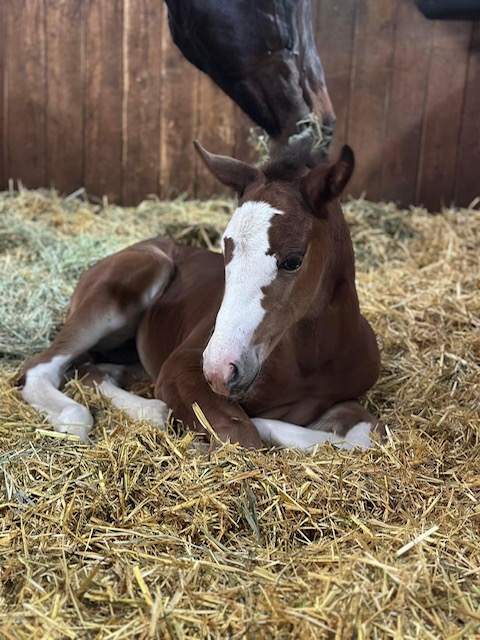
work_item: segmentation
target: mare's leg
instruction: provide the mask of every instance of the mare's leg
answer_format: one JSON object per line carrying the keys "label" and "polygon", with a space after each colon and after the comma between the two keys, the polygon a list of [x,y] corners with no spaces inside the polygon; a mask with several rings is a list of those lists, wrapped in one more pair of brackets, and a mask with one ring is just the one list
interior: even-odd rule
{"label": "mare's leg", "polygon": [[66,372],[77,359],[86,355],[89,350],[106,350],[113,349],[135,336],[139,321],[147,305],[156,295],[160,295],[169,283],[173,272],[172,261],[153,243],[143,243],[140,249],[135,245],[98,263],[82,276],[72,297],[69,314],[63,328],[48,349],[28,361],[23,370],[22,380],[24,384],[22,395],[25,401],[38,411],[45,415],[56,431],[77,435],[85,442],[94,420],[88,410],[59,391]]}
{"label": "mare's leg", "polygon": [[379,439],[385,438],[384,426],[357,402],[350,401],[335,405],[330,409],[318,420],[308,427],[304,427],[277,420],[258,418],[252,419],[263,441],[272,445],[306,450],[318,445],[329,442],[341,448],[350,449],[357,447],[368,448],[373,446],[372,432],[377,433]]}

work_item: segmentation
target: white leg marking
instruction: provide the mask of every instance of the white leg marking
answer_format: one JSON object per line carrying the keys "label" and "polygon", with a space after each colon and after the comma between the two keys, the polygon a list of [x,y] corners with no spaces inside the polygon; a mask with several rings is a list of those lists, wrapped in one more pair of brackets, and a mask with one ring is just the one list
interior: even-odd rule
{"label": "white leg marking", "polygon": [[280,447],[293,448],[303,450],[308,450],[316,445],[320,445],[329,442],[340,448],[351,449],[356,447],[369,448],[373,444],[370,438],[370,433],[372,426],[370,423],[363,422],[356,425],[348,432],[347,436],[343,438],[334,433],[328,432],[317,431],[300,426],[277,420],[258,418],[253,418],[252,421],[255,425],[262,439],[265,443]]}
{"label": "white leg marking", "polygon": [[374,443],[371,438],[371,434],[373,427],[375,426],[368,422],[359,422],[350,429],[344,439],[344,443],[341,448],[352,449],[356,447],[365,448],[371,448]]}
{"label": "white leg marking", "polygon": [[58,390],[65,370],[65,366],[70,360],[70,356],[55,356],[50,362],[37,365],[27,372],[25,385],[21,393],[24,400],[36,410],[45,415],[56,431],[78,436],[84,442],[88,442],[88,434],[93,424],[93,419],[87,408],[69,398]]}
{"label": "white leg marking", "polygon": [[154,426],[164,429],[169,410],[167,405],[160,400],[143,398],[127,391],[119,387],[112,378],[106,377],[97,387],[101,394],[109,398],[114,406],[123,410],[128,416],[134,420],[145,420]]}

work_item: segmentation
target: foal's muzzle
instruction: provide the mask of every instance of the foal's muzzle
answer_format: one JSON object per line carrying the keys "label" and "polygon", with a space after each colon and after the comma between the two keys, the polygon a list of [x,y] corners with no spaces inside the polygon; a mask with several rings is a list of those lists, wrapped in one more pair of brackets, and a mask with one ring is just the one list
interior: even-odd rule
{"label": "foal's muzzle", "polygon": [[222,361],[212,364],[204,359],[203,366],[203,372],[206,380],[214,392],[220,395],[235,398],[240,398],[246,393],[253,383],[257,376],[260,370],[259,350],[255,348],[246,355],[234,361],[227,357],[222,359]]}

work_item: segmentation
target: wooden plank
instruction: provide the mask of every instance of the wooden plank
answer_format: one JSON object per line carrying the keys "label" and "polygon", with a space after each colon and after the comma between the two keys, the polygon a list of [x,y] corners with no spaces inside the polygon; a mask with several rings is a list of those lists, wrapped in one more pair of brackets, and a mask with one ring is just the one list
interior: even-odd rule
{"label": "wooden plank", "polygon": [[123,24],[123,0],[88,0],[87,5],[86,30],[86,57],[84,105],[85,121],[84,176],[87,192],[98,197],[107,196],[109,201],[119,202],[121,197],[122,164],[122,95],[123,81],[122,48]]}
{"label": "wooden plank", "polygon": [[[88,192],[114,200],[134,203],[152,191],[168,197],[184,192],[203,197],[224,191],[197,161],[191,143],[196,136],[210,150],[254,161],[256,157],[248,142],[249,121],[232,102],[186,61],[170,39],[164,3],[151,0],[0,0],[0,188],[4,188],[10,175],[30,187],[54,185],[65,193],[85,182]],[[480,161],[480,25],[466,22],[445,23],[425,21],[412,2],[360,0],[313,0],[315,33],[337,119],[335,149],[347,140],[357,152],[357,170],[351,185],[354,195],[367,190],[367,197],[392,199],[403,204],[420,201],[437,210],[440,201],[468,204],[480,193],[477,168]]]}
{"label": "wooden plank", "polygon": [[432,58],[429,71],[427,99],[425,104],[424,129],[419,165],[416,200],[431,210],[437,210],[441,203],[450,204],[453,197],[453,190],[457,150],[459,138],[465,85],[467,72],[468,52],[471,38],[472,24],[467,22],[437,22],[434,27]]}
{"label": "wooden plank", "polygon": [[350,103],[352,61],[355,26],[355,8],[357,4],[357,0],[344,0],[328,1],[313,0],[312,6],[317,48],[324,68],[326,83],[336,116],[336,121],[334,138],[330,152],[332,158],[336,157],[340,148],[346,141],[348,137],[348,116]]}
{"label": "wooden plank", "polygon": [[195,162],[193,141],[197,136],[197,100],[199,72],[189,63],[184,58],[172,40],[168,26],[166,5],[162,2],[162,56],[161,69],[162,99],[160,157],[160,193],[162,198],[171,198],[184,193],[190,196],[194,196],[195,170]]}
{"label": "wooden plank", "polygon": [[[199,88],[198,113],[199,117],[197,136],[203,146],[211,152],[219,154],[232,155],[235,143],[234,118],[234,102],[218,88],[208,76],[202,73],[200,77]],[[231,190],[221,184],[213,177],[200,160],[196,157],[195,196],[201,198],[207,198],[215,194],[231,194]]]}
{"label": "wooden plank", "polygon": [[387,121],[381,189],[379,195],[383,200],[391,200],[403,206],[407,206],[415,201],[416,186],[421,139],[423,114],[432,52],[431,48],[433,36],[434,23],[426,19],[412,2],[400,2],[396,20],[390,96]]}
{"label": "wooden plank", "polygon": [[355,172],[348,189],[355,197],[365,192],[367,198],[375,200],[380,196],[383,145],[389,92],[390,71],[392,62],[393,44],[393,32],[398,0],[383,0],[379,3],[372,0],[358,0],[356,10],[356,21],[352,71],[352,84],[347,126],[347,141],[354,149],[357,161]]}
{"label": "wooden plank", "polygon": [[0,1],[0,190],[7,189],[8,179],[6,135],[7,129],[7,116],[4,91],[6,58],[5,55],[6,44],[5,11],[5,3]]}
{"label": "wooden plank", "polygon": [[161,5],[158,0],[125,0],[124,41],[123,155],[122,164],[122,203],[126,205],[136,205],[149,194],[159,193],[159,156],[160,114],[161,110],[160,97],[162,14]]}
{"label": "wooden plank", "polygon": [[8,49],[7,53],[7,94],[9,118],[7,140],[8,168],[9,174],[12,178],[21,180],[26,187],[35,188],[46,184],[46,156],[45,107],[46,102],[45,61],[45,9],[43,0],[8,0],[5,4]]}
{"label": "wooden plank", "polygon": [[48,184],[53,186],[62,193],[70,193],[83,185],[83,62],[83,53],[85,18],[84,12],[85,4],[82,0],[48,0],[46,7],[47,77],[47,178]]}
{"label": "wooden plank", "polygon": [[251,130],[255,125],[245,113],[235,104],[233,109],[234,131],[234,145],[232,155],[237,159],[254,164],[258,162],[259,158],[257,153],[253,145],[250,141],[251,135]]}
{"label": "wooden plank", "polygon": [[470,49],[464,105],[454,187],[454,202],[461,206],[467,206],[476,198],[480,196],[480,182],[478,169],[480,165],[480,29],[480,22],[477,22],[474,27]]}

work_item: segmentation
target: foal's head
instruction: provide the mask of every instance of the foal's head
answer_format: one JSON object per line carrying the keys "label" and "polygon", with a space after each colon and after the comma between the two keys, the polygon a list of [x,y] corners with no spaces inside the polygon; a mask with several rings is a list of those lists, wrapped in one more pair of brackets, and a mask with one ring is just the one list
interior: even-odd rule
{"label": "foal's head", "polygon": [[354,156],[350,147],[344,147],[338,162],[321,164],[311,169],[307,168],[305,158],[287,155],[261,169],[228,157],[210,154],[196,142],[196,148],[207,167],[221,182],[234,188],[239,196],[239,203],[226,229],[222,239],[225,264],[225,291],[213,333],[203,353],[203,369],[205,377],[215,392],[228,396],[240,396],[247,391],[259,372],[262,364],[282,338],[300,319],[320,314],[322,306],[327,306],[338,280],[353,275],[353,259],[348,232],[338,198],[353,172]]}

